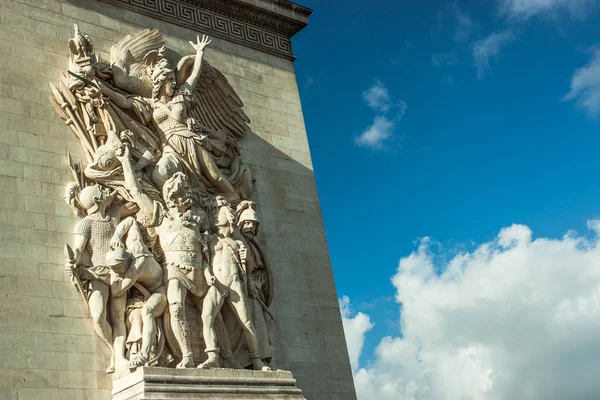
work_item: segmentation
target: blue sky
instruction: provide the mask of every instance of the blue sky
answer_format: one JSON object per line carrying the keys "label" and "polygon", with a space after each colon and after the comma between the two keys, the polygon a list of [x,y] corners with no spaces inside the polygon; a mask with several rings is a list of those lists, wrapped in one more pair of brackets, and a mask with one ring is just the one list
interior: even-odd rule
{"label": "blue sky", "polygon": [[440,275],[455,255],[476,250],[481,244],[495,241],[500,230],[517,223],[533,232],[533,237],[558,238],[573,230],[595,238],[594,230],[588,232],[587,221],[600,216],[600,46],[600,3],[586,0],[392,1],[343,1],[304,0],[300,3],[315,10],[308,26],[294,38],[295,65],[328,241],[339,296],[349,296],[351,315],[362,311],[374,325],[364,336],[361,366],[377,362],[376,350],[384,336],[401,337],[399,305],[394,299],[399,289],[390,281],[397,272],[399,260],[415,253],[425,237],[429,237],[429,253]]}

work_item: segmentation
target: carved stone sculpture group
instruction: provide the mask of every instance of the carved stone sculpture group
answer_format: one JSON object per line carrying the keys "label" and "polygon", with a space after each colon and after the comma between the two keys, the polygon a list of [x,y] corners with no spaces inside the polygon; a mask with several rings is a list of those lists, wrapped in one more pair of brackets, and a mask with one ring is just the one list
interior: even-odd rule
{"label": "carved stone sculpture group", "polygon": [[257,239],[259,221],[255,203],[251,201],[253,182],[250,169],[243,164],[237,143],[249,129],[242,102],[222,74],[203,59],[203,51],[210,41],[204,36],[191,43],[196,55],[182,57],[175,65],[159,31],[149,29],[126,37],[111,48],[109,63],[97,60],[91,39],[75,27],[75,37],[69,41],[70,55],[68,71],[52,89],[51,101],[58,113],[80,141],[87,166],[68,158],[74,181],[67,186],[66,200],[81,219],[76,226],[74,243],[65,245],[66,273],[88,307],[95,332],[111,351],[111,362],[106,373],[124,374],[141,366],[159,366],[183,368],[250,368],[267,371],[272,355],[268,326],[275,318],[268,308],[273,301],[273,279],[270,265]]}

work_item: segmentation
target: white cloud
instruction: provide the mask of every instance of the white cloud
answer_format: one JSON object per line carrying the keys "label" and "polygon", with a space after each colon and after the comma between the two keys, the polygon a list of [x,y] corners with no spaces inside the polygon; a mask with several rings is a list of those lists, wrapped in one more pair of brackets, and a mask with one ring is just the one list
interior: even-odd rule
{"label": "white cloud", "polygon": [[392,102],[388,92],[387,88],[380,80],[376,79],[373,85],[368,89],[362,93],[362,96],[369,106],[375,110],[384,112],[390,110],[388,109],[392,106]]}
{"label": "white cloud", "polygon": [[594,6],[594,0],[500,0],[500,12],[514,18],[527,19],[535,15],[541,15],[551,13],[559,13],[564,10],[570,12],[571,16],[579,18],[585,18],[586,16]]}
{"label": "white cloud", "polygon": [[368,127],[357,137],[355,137],[355,143],[360,146],[367,147],[374,149],[386,149],[386,141],[392,137],[395,126],[401,120],[405,113],[407,106],[404,101],[394,102],[389,93],[388,89],[380,80],[376,79],[371,87],[363,92],[362,96],[367,105],[378,112],[374,119],[373,123]]}
{"label": "white cloud", "polygon": [[586,65],[574,71],[571,80],[570,89],[563,99],[567,100],[575,100],[578,106],[585,110],[593,117],[600,115],[600,48],[595,48],[593,52],[591,59]]}
{"label": "white cloud", "polygon": [[473,55],[474,61],[477,71],[477,78],[482,79],[490,69],[490,60],[498,58],[501,48],[508,42],[514,39],[514,35],[509,31],[499,31],[491,34],[487,37],[481,40],[477,41],[473,44]]}
{"label": "white cloud", "polygon": [[352,370],[354,371],[358,368],[360,356],[364,342],[365,333],[372,329],[374,325],[370,320],[369,316],[361,312],[354,314],[350,308],[350,301],[347,296],[343,296],[339,301],[339,303],[342,315],[342,319]]}
{"label": "white cloud", "polygon": [[457,255],[444,265],[435,265],[431,241],[427,238],[422,240],[417,250],[402,259],[392,280],[397,292],[396,300],[401,304],[401,336],[382,338],[368,367],[360,366],[355,371],[355,383],[359,399],[394,400],[398,399],[429,400],[475,399],[480,400],[526,400],[557,399],[583,400],[600,398],[600,387],[597,382],[600,371],[600,252],[600,223],[596,221],[589,224],[593,237],[587,238],[570,233],[560,239],[533,238],[531,230],[524,225],[515,225],[502,229],[495,240],[480,245],[473,251]]}
{"label": "white cloud", "polygon": [[380,115],[375,117],[373,124],[366,129],[361,135],[356,138],[356,143],[362,146],[378,149],[382,148],[384,141],[391,136],[395,124],[385,116]]}

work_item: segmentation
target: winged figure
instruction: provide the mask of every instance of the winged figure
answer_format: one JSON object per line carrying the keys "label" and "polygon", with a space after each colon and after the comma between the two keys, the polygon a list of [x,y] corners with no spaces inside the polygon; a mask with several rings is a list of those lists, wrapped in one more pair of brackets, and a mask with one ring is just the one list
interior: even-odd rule
{"label": "winged figure", "polygon": [[[128,36],[111,48],[111,64],[115,87],[105,83],[100,83],[100,91],[121,109],[134,111],[140,121],[150,128],[156,135],[161,155],[151,173],[153,182],[159,187],[177,172],[183,172],[208,194],[221,194],[233,201],[250,197],[252,192],[252,177],[249,169],[242,163],[236,139],[249,131],[249,119],[242,109],[243,104],[223,75],[203,60],[204,49],[211,42],[205,35],[195,43],[190,42],[197,54],[183,57],[174,69],[166,58],[164,45],[158,48],[154,47],[163,39],[157,31],[146,30],[135,36]],[[128,96],[120,91],[135,94]],[[151,47],[155,48],[146,52]]]}
{"label": "winged figure", "polygon": [[253,188],[251,171],[242,162],[236,140],[250,131],[249,119],[243,110],[242,101],[222,74],[203,59],[204,49],[211,42],[204,36],[191,43],[197,54],[182,57],[174,69],[165,55],[164,38],[158,30],[146,29],[134,35],[127,36],[111,48],[109,64],[96,61],[91,40],[76,29],[75,38],[70,41],[71,57],[69,76],[62,76],[58,89],[52,84],[53,103],[58,113],[71,127],[80,140],[89,164],[84,173],[90,180],[118,189],[123,198],[131,200],[123,188],[123,181],[114,150],[122,145],[124,140],[132,143],[133,158],[139,163],[137,168],[146,184],[144,188],[157,195],[165,181],[177,172],[184,172],[205,195],[221,194],[234,203],[251,197]]}

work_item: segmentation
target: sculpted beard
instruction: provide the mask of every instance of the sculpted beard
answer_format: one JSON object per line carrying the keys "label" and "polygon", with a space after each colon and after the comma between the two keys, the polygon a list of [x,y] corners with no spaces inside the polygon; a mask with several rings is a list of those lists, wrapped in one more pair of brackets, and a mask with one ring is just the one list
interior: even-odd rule
{"label": "sculpted beard", "polygon": [[241,230],[242,234],[249,237],[254,237],[255,234],[254,229],[252,226],[244,226]]}

